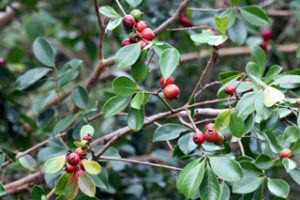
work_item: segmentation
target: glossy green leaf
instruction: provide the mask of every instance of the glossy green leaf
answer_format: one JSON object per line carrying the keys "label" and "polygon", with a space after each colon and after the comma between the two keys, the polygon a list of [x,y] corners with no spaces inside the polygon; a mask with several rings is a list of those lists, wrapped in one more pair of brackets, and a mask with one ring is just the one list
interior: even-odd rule
{"label": "glossy green leaf", "polygon": [[42,200],[42,196],[47,194],[45,192],[40,186],[34,185],[31,192],[32,194],[32,196],[33,200]]}
{"label": "glossy green leaf", "polygon": [[84,109],[86,109],[88,105],[89,97],[87,90],[84,87],[80,86],[76,86],[72,91],[71,97],[74,104],[78,107]]}
{"label": "glossy green leaf", "polygon": [[232,182],[239,181],[242,177],[242,170],[240,164],[234,160],[228,157],[210,157],[210,159],[209,159],[211,167],[214,173],[220,178],[226,181]]}
{"label": "glossy green leaf", "polygon": [[282,163],[284,167],[285,168],[287,173],[289,173],[289,172],[297,167],[297,163],[293,160],[288,158],[286,158],[282,160]]}
{"label": "glossy green leaf", "polygon": [[257,93],[253,92],[249,92],[245,94],[244,94],[240,100],[238,102],[236,106],[236,110],[238,114],[238,116],[243,118],[243,119],[247,117],[255,111],[255,105],[254,105],[257,95]]}
{"label": "glossy green leaf", "polygon": [[79,113],[75,114],[74,114],[66,117],[61,120],[57,123],[53,129],[53,134],[55,134],[55,135],[65,130],[76,120],[79,115]]}
{"label": "glossy green leaf", "polygon": [[93,197],[95,196],[96,190],[95,184],[93,180],[87,173],[83,172],[82,173],[79,177],[79,178],[78,182],[80,191],[88,196]]}
{"label": "glossy green leaf", "polygon": [[25,155],[19,158],[19,161],[23,167],[26,167],[24,168],[31,170],[29,171],[34,171],[36,168],[37,164],[35,160],[34,158],[33,160],[33,157],[27,154],[28,155]]}
{"label": "glossy green leaf", "polygon": [[144,96],[145,96],[143,91],[142,90],[138,92],[137,93],[131,101],[130,105],[131,107],[132,108],[137,109],[141,109],[141,107],[144,103]]}
{"label": "glossy green leaf", "polygon": [[99,12],[103,15],[109,18],[115,19],[113,18],[119,18],[121,17],[112,7],[108,6],[102,6],[99,8]]}
{"label": "glossy green leaf", "polygon": [[255,101],[255,110],[257,115],[263,120],[267,120],[272,114],[272,109],[265,106],[264,103],[264,96],[263,92],[259,92],[257,97]]}
{"label": "glossy green leaf", "polygon": [[0,195],[2,195],[6,194],[6,189],[5,189],[3,184],[0,180]]}
{"label": "glossy green leaf", "polygon": [[225,42],[228,38],[226,35],[215,35],[205,30],[201,32],[203,33],[192,35],[191,34],[191,39],[196,43],[201,43],[218,46],[219,45]]}
{"label": "glossy green leaf", "polygon": [[125,76],[120,76],[113,80],[112,87],[113,91],[117,96],[126,97],[132,96],[135,92],[136,93],[138,88],[136,84],[129,78]]}
{"label": "glossy green leaf", "polygon": [[214,16],[215,23],[219,31],[224,35],[226,34],[226,31],[228,27],[229,23],[229,16],[226,16],[220,17],[216,15],[215,14],[215,18]]}
{"label": "glossy green leaf", "polygon": [[69,61],[64,65],[64,66],[62,70],[59,71],[58,78],[58,82],[59,88],[62,88],[68,84],[73,82],[80,74],[81,64],[82,66],[83,61],[79,59],[73,59]]}
{"label": "glossy green leaf", "polygon": [[144,125],[144,120],[145,116],[144,111],[144,107],[143,107],[139,109],[131,108],[130,109],[128,113],[128,117],[127,121],[128,127],[136,132],[140,130],[141,130]]}
{"label": "glossy green leaf", "polygon": [[222,112],[217,116],[217,117],[215,121],[215,126],[216,130],[221,130],[225,129],[229,126],[231,118],[231,110],[227,110]]}
{"label": "glossy green leaf", "polygon": [[246,66],[246,71],[248,75],[250,74],[256,77],[260,78],[262,75],[260,72],[259,66],[255,63],[253,62],[248,62]]}
{"label": "glossy green leaf", "polygon": [[243,120],[241,119],[243,118],[238,117],[236,112],[231,112],[230,119],[229,128],[233,136],[238,137],[236,138],[240,138],[243,134],[245,130],[245,124]]}
{"label": "glossy green leaf", "polygon": [[133,77],[135,81],[140,82],[144,81],[147,77],[149,73],[149,69],[147,63],[146,64],[147,56],[147,50],[143,50],[141,54],[137,61],[132,65],[131,70],[132,77]]}
{"label": "glossy green leaf", "polygon": [[229,37],[232,42],[238,45],[241,45],[246,41],[247,37],[247,32],[246,27],[243,23],[238,20],[227,30],[228,34]]}
{"label": "glossy green leaf", "polygon": [[263,133],[269,147],[272,152],[277,153],[280,151],[280,147],[278,143],[277,139],[272,131],[267,131]]}
{"label": "glossy green leaf", "polygon": [[140,43],[135,43],[123,47],[118,50],[115,55],[115,61],[116,67],[121,68],[129,67],[130,66],[134,64],[138,59],[140,55],[141,51]]}
{"label": "glossy green leaf", "polygon": [[230,190],[227,184],[223,181],[224,182],[220,183],[220,194],[218,200],[229,200],[230,198]]}
{"label": "glossy green leaf", "polygon": [[67,186],[67,184],[69,181],[72,175],[71,173],[63,173],[65,174],[61,175],[56,184],[55,190],[55,194],[60,195],[60,194],[64,194]]}
{"label": "glossy green leaf", "polygon": [[160,70],[165,80],[167,80],[172,74],[175,70],[179,63],[180,59],[180,55],[177,49],[173,48],[166,48],[161,54],[159,60]]}
{"label": "glossy green leaf", "polygon": [[49,67],[55,67],[55,53],[52,46],[51,45],[46,39],[39,37],[34,41],[33,46],[33,52],[36,58],[43,64]]}
{"label": "glossy green leaf", "polygon": [[265,26],[269,24],[270,22],[270,20],[264,11],[260,8],[256,6],[244,6],[239,8],[242,16],[243,16],[244,20],[245,20],[249,23],[255,26]]}
{"label": "glossy green leaf", "polygon": [[89,134],[91,136],[93,136],[95,131],[93,127],[94,126],[92,126],[89,124],[82,126],[80,130],[80,137],[82,141],[83,139],[83,137],[88,135]]}
{"label": "glossy green leaf", "polygon": [[94,180],[95,186],[101,189],[106,190],[109,188],[109,180],[107,170],[106,172],[105,168],[102,168],[101,173],[96,176],[97,175],[93,175],[90,177]]}
{"label": "glossy green leaf", "polygon": [[245,194],[248,193],[253,192],[258,189],[263,180],[263,178],[247,176],[244,176],[240,181],[233,183],[232,190],[233,193]]}
{"label": "glossy green leaf", "polygon": [[296,142],[300,137],[299,131],[298,127],[294,126],[290,126],[286,127],[286,128],[284,132],[284,137],[285,141],[292,143]]}
{"label": "glossy green leaf", "polygon": [[276,160],[273,160],[268,156],[264,154],[262,154],[258,156],[255,162],[255,165],[260,169],[264,170],[269,169],[274,165],[275,161]]}
{"label": "glossy green leaf", "polygon": [[82,165],[83,163],[84,168],[89,174],[96,175],[100,173],[102,169],[99,163],[95,161],[87,160],[82,160]]}
{"label": "glossy green leaf", "polygon": [[265,76],[264,82],[265,81],[267,83],[271,82],[271,81],[275,80],[275,77],[281,72],[283,68],[280,66],[276,65],[272,65],[270,69],[268,70],[266,75]]}
{"label": "glossy green leaf", "polygon": [[103,109],[104,117],[107,118],[111,117],[119,113],[126,108],[130,101],[130,97],[126,98],[115,96],[107,100],[103,106]]}
{"label": "glossy green leaf", "polygon": [[190,199],[195,193],[198,189],[201,183],[204,176],[205,170],[205,162],[199,162],[199,160],[195,160],[187,165],[180,173],[177,179],[176,186],[178,191],[183,194],[185,195],[186,199]]}
{"label": "glossy green leaf", "polygon": [[276,179],[268,178],[268,181],[267,186],[270,192],[277,196],[284,198],[288,198],[287,197],[289,193],[290,187],[286,181],[280,179]]}
{"label": "glossy green leaf", "polygon": [[192,137],[194,133],[188,133],[181,137],[180,138],[178,141],[178,146],[179,148],[185,155],[188,154],[194,150],[199,146],[193,142],[193,138]]}
{"label": "glossy green leaf", "polygon": [[37,115],[45,109],[45,104],[46,106],[48,102],[49,103],[56,95],[56,92],[53,90],[49,91],[51,92],[46,92],[46,93],[40,96],[36,96],[34,100],[33,99],[32,109],[35,115]]}
{"label": "glossy green leaf", "polygon": [[201,200],[217,200],[220,195],[220,185],[215,174],[214,174],[210,168],[206,168],[206,170],[204,176],[204,177],[200,186],[200,194]]}
{"label": "glossy green leaf", "polygon": [[17,78],[16,83],[16,89],[19,90],[25,90],[31,87],[35,84],[43,79],[45,79],[47,74],[52,70],[48,68],[35,68],[27,71],[23,74]]}
{"label": "glossy green leaf", "polygon": [[165,124],[161,126],[156,129],[154,134],[153,137],[153,142],[163,141],[175,139],[179,137],[181,133],[185,132],[189,130],[188,128],[182,125],[169,123],[170,124]]}
{"label": "glossy green leaf", "polygon": [[298,75],[283,75],[277,78],[276,79],[273,83],[273,84],[277,84],[280,85],[280,88],[291,89],[295,88],[299,88],[300,86],[300,76]]}
{"label": "glossy green leaf", "polygon": [[267,62],[267,60],[265,52],[260,48],[256,46],[254,46],[251,50],[251,55],[252,61],[258,65],[259,73],[261,75],[260,77],[262,76],[265,70]]}
{"label": "glossy green leaf", "polygon": [[277,103],[278,102],[283,101],[285,99],[285,95],[281,91],[270,86],[267,86],[264,90],[264,103],[266,107],[270,107]]}
{"label": "glossy green leaf", "polygon": [[106,28],[107,30],[111,31],[118,27],[121,23],[122,22],[122,18],[120,17],[118,18],[117,18],[110,20]]}
{"label": "glossy green leaf", "polygon": [[137,7],[142,1],[143,0],[126,0],[126,1],[129,5],[133,7]]}
{"label": "glossy green leaf", "polygon": [[61,170],[64,166],[66,158],[66,154],[64,154],[62,155],[57,157],[51,158],[46,161],[44,165],[44,169],[45,173],[52,174],[57,172]]}
{"label": "glossy green leaf", "polygon": [[299,185],[300,185],[300,169],[298,168],[294,168],[296,169],[291,170],[289,173],[293,180]]}
{"label": "glossy green leaf", "polygon": [[65,153],[69,150],[61,140],[55,137],[51,136],[48,140],[48,146],[41,149],[38,153],[38,154],[37,158],[41,161],[45,161],[50,158],[59,156]]}

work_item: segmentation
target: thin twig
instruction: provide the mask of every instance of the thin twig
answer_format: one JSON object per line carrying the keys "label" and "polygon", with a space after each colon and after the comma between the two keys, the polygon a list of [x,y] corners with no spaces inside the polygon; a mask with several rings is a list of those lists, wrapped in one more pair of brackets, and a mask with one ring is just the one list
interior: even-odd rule
{"label": "thin twig", "polygon": [[245,151],[240,138],[237,139],[241,152],[242,156],[245,156]]}
{"label": "thin twig", "polygon": [[213,27],[205,26],[191,26],[193,27],[188,27],[174,28],[167,29],[167,31],[176,31],[191,30],[195,30],[202,29],[203,30],[210,29]]}
{"label": "thin twig", "polygon": [[122,6],[118,0],[115,0],[115,1],[117,4],[119,8],[124,16],[126,15],[126,13]]}

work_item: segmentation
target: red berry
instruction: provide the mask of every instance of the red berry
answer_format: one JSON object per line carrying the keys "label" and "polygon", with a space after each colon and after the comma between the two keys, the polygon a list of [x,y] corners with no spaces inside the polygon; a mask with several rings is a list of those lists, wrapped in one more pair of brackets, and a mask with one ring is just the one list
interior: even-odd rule
{"label": "red berry", "polygon": [[86,140],[88,144],[89,143],[92,141],[92,137],[89,133],[88,135],[84,136],[82,140]]}
{"label": "red berry", "polygon": [[86,157],[87,153],[87,151],[81,147],[79,147],[73,152],[76,153],[78,156],[79,154],[80,159],[84,159]]}
{"label": "red berry", "polygon": [[142,38],[141,37],[138,33],[131,33],[129,37],[131,43],[135,43],[139,42]]}
{"label": "red berry", "polygon": [[217,145],[222,145],[224,142],[224,136],[220,134],[219,134],[218,138],[214,143]]}
{"label": "red berry", "polygon": [[148,45],[145,41],[141,40],[140,42],[141,46],[141,50],[142,50]]}
{"label": "red berry", "polygon": [[122,20],[124,26],[128,28],[133,28],[136,22],[135,23],[135,18],[133,16],[129,15],[125,15]]}
{"label": "red berry", "polygon": [[166,86],[174,83],[174,79],[171,77],[168,78],[166,82],[165,82],[163,77],[161,77],[160,80],[160,86],[163,88]]}
{"label": "red berry", "polygon": [[152,41],[155,37],[155,35],[152,29],[148,28],[145,28],[141,33],[142,37],[147,40]]}
{"label": "red berry", "polygon": [[268,41],[268,40],[272,39],[272,34],[273,36],[272,31],[273,30],[268,29],[267,30],[263,30],[261,33],[261,37],[262,37],[264,41]]}
{"label": "red berry", "polygon": [[205,137],[208,142],[216,142],[218,139],[219,135],[217,131],[214,130],[216,129],[210,129],[206,131],[205,132]]}
{"label": "red berry", "polygon": [[72,154],[69,154],[67,159],[69,164],[75,166],[79,163],[80,159],[80,158],[79,154],[75,153],[70,153]]}
{"label": "red berry", "polygon": [[123,40],[121,46],[123,47],[128,45],[131,44],[130,40],[131,39],[127,38]]}
{"label": "red berry", "polygon": [[67,163],[65,167],[65,171],[68,173],[71,173],[76,171],[77,167],[78,166],[73,166]]}
{"label": "red berry", "polygon": [[187,27],[192,27],[193,25],[188,17],[183,13],[179,16],[178,21],[182,26]]}
{"label": "red berry", "polygon": [[163,93],[165,97],[166,98],[170,100],[176,99],[178,97],[180,89],[179,91],[179,88],[174,84],[169,84],[171,85],[167,85],[164,89]]}
{"label": "red berry", "polygon": [[6,64],[6,62],[4,58],[0,58],[0,67],[7,65]]}
{"label": "red berry", "polygon": [[204,128],[205,132],[209,130],[215,130],[215,124],[213,123],[208,123]]}
{"label": "red berry", "polygon": [[144,21],[140,20],[138,22],[137,20],[135,27],[138,32],[142,32],[146,27],[147,29],[147,25]]}
{"label": "red berry", "polygon": [[263,49],[264,51],[268,51],[267,50],[268,43],[265,41],[263,41],[263,42],[259,44],[259,47]]}
{"label": "red berry", "polygon": [[200,131],[197,131],[197,132],[193,134],[193,140],[195,144],[201,145],[205,140],[206,139],[204,134]]}
{"label": "red berry", "polygon": [[236,88],[233,86],[227,86],[224,91],[226,93],[230,95],[233,95],[235,92]]}
{"label": "red berry", "polygon": [[293,157],[292,154],[291,150],[287,148],[283,149],[280,151],[280,159],[288,158],[292,158]]}

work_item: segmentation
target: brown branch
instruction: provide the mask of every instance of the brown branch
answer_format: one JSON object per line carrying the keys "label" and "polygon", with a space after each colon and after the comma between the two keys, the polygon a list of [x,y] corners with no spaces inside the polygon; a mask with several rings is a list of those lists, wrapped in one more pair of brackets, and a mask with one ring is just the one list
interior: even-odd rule
{"label": "brown branch", "polygon": [[[0,12],[0,28],[2,29],[3,27],[8,25],[13,22],[16,17],[14,10],[10,8],[6,8],[8,9],[4,12]],[[21,4],[17,3],[13,3],[12,6],[12,7],[20,12],[23,12],[28,10],[28,8]]]}

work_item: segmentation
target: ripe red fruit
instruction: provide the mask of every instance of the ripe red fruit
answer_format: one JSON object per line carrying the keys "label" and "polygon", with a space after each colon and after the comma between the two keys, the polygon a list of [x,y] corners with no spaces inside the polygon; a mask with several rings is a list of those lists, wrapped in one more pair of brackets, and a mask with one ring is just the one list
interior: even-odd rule
{"label": "ripe red fruit", "polygon": [[1,58],[0,59],[0,67],[7,65],[6,64],[6,63],[5,59]]}
{"label": "ripe red fruit", "polygon": [[213,123],[208,123],[204,128],[205,132],[209,130],[215,130],[215,124]]}
{"label": "ripe red fruit", "polygon": [[219,134],[218,138],[214,143],[217,145],[222,145],[224,142],[224,136],[220,134]]}
{"label": "ripe red fruit", "polygon": [[268,43],[265,41],[263,41],[263,42],[259,44],[259,47],[263,49],[264,51],[268,51],[267,50]]}
{"label": "ripe red fruit", "polygon": [[148,28],[145,28],[141,33],[142,37],[147,40],[152,41],[155,37],[155,35],[152,29]]}
{"label": "ripe red fruit", "polygon": [[176,99],[178,97],[180,89],[179,91],[179,88],[174,84],[169,84],[171,85],[167,85],[164,89],[163,93],[165,97],[166,98],[170,100]]}
{"label": "ripe red fruit", "polygon": [[89,144],[92,140],[92,136],[89,134],[85,136],[84,135],[83,140],[86,140]]}
{"label": "ripe red fruit", "polygon": [[71,173],[76,171],[77,167],[78,166],[73,166],[67,163],[65,167],[65,171],[68,173]]}
{"label": "ripe red fruit", "polygon": [[207,129],[209,130],[205,131],[205,137],[208,142],[216,142],[218,139],[219,135],[217,131],[214,130],[216,129]]}
{"label": "ripe red fruit", "polygon": [[281,150],[280,153],[280,159],[288,158],[292,158],[293,157],[292,154],[291,150],[287,148],[285,148]]}
{"label": "ripe red fruit", "polygon": [[78,156],[79,154],[80,159],[84,159],[86,157],[87,153],[87,151],[81,147],[79,147],[73,152],[76,153]]}
{"label": "ripe red fruit", "polygon": [[166,87],[166,86],[174,83],[174,79],[171,77],[169,77],[166,81],[165,83],[163,76],[162,78],[161,76],[160,81],[160,85],[162,88]]}
{"label": "ripe red fruit", "polygon": [[205,140],[206,139],[204,134],[202,132],[198,131],[197,132],[193,134],[193,140],[195,144],[201,145]]}
{"label": "ripe red fruit", "polygon": [[130,40],[131,39],[127,38],[123,40],[121,46],[123,47],[128,45],[131,44]]}
{"label": "ripe red fruit", "polygon": [[268,29],[267,30],[263,30],[261,33],[261,37],[262,37],[264,41],[268,41],[268,40],[272,39],[272,34],[273,36],[272,31],[273,30]]}
{"label": "ripe red fruit", "polygon": [[142,40],[140,41],[141,45],[141,50],[143,50],[148,44],[144,41]]}
{"label": "ripe red fruit", "polygon": [[135,23],[135,18],[133,16],[129,15],[125,15],[122,20],[123,25],[128,28],[133,28],[136,22]]}
{"label": "ripe red fruit", "polygon": [[140,20],[138,22],[137,20],[135,27],[138,32],[142,32],[146,27],[147,29],[147,25],[144,21]]}
{"label": "ripe red fruit", "polygon": [[233,95],[235,92],[236,88],[233,86],[227,86],[224,91],[226,93],[230,95]]}
{"label": "ripe red fruit", "polygon": [[70,153],[72,154],[69,154],[67,159],[69,164],[73,166],[75,166],[79,163],[80,159],[80,158],[79,154],[75,153]]}
{"label": "ripe red fruit", "polygon": [[192,27],[193,25],[188,17],[183,13],[179,16],[178,21],[182,26],[187,27]]}

